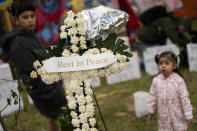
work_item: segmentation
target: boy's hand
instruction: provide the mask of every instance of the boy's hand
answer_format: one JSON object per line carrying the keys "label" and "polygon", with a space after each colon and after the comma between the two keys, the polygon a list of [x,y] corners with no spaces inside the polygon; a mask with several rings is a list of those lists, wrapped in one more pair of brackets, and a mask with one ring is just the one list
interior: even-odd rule
{"label": "boy's hand", "polygon": [[154,114],[149,114],[146,119],[147,120],[151,120],[153,115]]}

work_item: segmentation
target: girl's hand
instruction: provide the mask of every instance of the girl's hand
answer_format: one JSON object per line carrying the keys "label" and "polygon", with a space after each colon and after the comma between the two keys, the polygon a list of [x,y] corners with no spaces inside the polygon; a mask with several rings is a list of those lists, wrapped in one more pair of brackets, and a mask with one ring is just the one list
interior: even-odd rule
{"label": "girl's hand", "polygon": [[151,120],[153,115],[154,114],[149,114],[146,119],[147,120]]}
{"label": "girl's hand", "polygon": [[194,125],[194,119],[189,119],[188,121],[188,125],[192,125],[190,124]]}

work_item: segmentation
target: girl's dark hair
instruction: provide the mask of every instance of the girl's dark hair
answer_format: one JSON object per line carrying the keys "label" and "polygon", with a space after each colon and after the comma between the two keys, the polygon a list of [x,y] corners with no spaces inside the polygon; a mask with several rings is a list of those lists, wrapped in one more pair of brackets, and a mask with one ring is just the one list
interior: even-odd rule
{"label": "girl's dark hair", "polygon": [[181,65],[183,61],[182,60],[182,56],[178,55],[176,55],[172,52],[170,51],[166,51],[160,54],[161,55],[156,55],[155,57],[155,61],[158,65],[159,63],[160,58],[165,57],[169,59],[171,61],[177,64],[177,68],[172,71],[178,73],[181,77],[183,77],[181,73],[180,72]]}
{"label": "girl's dark hair", "polygon": [[34,5],[33,0],[13,0],[12,4],[7,8],[8,11],[13,17],[18,18],[20,14],[24,12],[25,11],[35,11],[35,3]]}

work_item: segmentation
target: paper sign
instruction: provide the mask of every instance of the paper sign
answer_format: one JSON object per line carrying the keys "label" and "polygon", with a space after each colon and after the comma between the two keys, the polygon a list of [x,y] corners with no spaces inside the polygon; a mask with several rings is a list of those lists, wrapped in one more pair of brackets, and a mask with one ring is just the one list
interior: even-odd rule
{"label": "paper sign", "polygon": [[147,92],[141,91],[136,92],[134,94],[134,98],[135,112],[137,117],[141,117],[145,116],[149,113],[148,111],[147,104],[149,97],[149,93]]}
{"label": "paper sign", "polygon": [[[0,84],[0,109],[1,111],[7,104],[7,98],[10,98],[11,94],[11,90],[13,90],[19,97],[19,92],[17,88],[18,87],[18,83],[14,83],[16,82],[18,81],[16,81],[14,82],[5,82]],[[18,110],[19,108],[19,104],[14,105],[16,104],[14,104],[14,99],[11,99],[11,105],[10,105],[4,109],[1,113],[2,116],[5,116],[10,114]],[[23,107],[24,105],[22,99],[22,97],[20,97],[20,106]]]}
{"label": "paper sign", "polygon": [[106,53],[101,53],[103,54],[91,55],[80,56],[62,57],[54,57],[49,59],[44,63],[44,67],[47,72],[67,72],[72,71],[87,70],[101,68],[109,65],[115,62],[116,62],[116,56],[112,54]]}
{"label": "paper sign", "polygon": [[189,70],[192,71],[197,71],[197,44],[187,44],[187,52],[188,56]]}
{"label": "paper sign", "polygon": [[131,80],[136,78],[140,78],[141,76],[140,68],[139,63],[138,53],[136,52],[130,52],[134,55],[130,58],[129,57],[129,62],[126,63],[125,67],[120,73],[111,75],[107,77],[106,78],[108,84],[112,84],[120,82],[125,81]]}
{"label": "paper sign", "polygon": [[6,82],[6,80],[13,80],[12,71],[11,73],[10,65],[7,63],[3,63],[5,64],[0,64],[0,79],[6,79],[4,80],[0,80],[0,84],[4,82]]}
{"label": "paper sign", "polygon": [[171,51],[175,53],[177,56],[179,53],[179,49],[174,45],[167,45],[163,46],[156,46],[148,48],[146,48],[146,49],[143,53],[144,60],[145,70],[148,74],[153,75],[157,74],[158,72],[158,66],[155,61],[155,55],[158,54],[158,55],[165,51]]}
{"label": "paper sign", "polygon": [[100,78],[98,77],[94,77],[93,79],[92,77],[92,82],[91,83],[92,87],[99,87],[101,85]]}

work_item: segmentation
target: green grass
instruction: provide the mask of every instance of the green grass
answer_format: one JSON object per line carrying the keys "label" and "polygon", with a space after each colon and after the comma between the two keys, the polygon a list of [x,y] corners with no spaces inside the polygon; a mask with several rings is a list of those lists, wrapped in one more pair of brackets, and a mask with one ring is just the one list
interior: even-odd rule
{"label": "green grass", "polygon": [[[102,79],[102,86],[94,89],[95,93],[103,115],[108,131],[157,131],[157,125],[156,114],[151,121],[146,121],[145,118],[146,117],[138,118],[135,115],[134,106],[134,102],[133,93],[137,91],[149,91],[149,90],[153,76],[149,76],[142,71],[142,78],[116,84],[111,85],[107,85],[104,79]],[[29,105],[26,96],[27,95],[23,95],[24,102],[26,106],[26,110],[22,110],[20,113],[19,119],[16,131],[45,131],[48,119],[40,114],[35,108],[34,105]],[[197,72],[190,72],[186,69],[184,69],[182,74],[184,75],[188,89],[190,93],[190,97],[193,108],[194,120],[197,113]],[[9,131],[14,130],[10,127],[14,122],[14,114],[4,117],[4,121]],[[96,116],[98,123],[99,127],[104,131],[104,127],[102,123],[101,118],[98,112],[98,110],[96,107]],[[197,131],[197,125],[194,125],[189,128],[189,131]]]}

